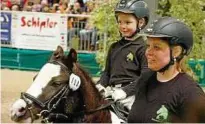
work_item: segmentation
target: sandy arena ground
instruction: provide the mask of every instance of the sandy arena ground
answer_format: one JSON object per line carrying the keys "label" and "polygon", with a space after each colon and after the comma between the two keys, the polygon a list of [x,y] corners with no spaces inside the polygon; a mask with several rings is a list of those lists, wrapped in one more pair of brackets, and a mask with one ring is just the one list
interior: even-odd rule
{"label": "sandy arena ground", "polygon": [[14,70],[6,69],[1,69],[1,123],[13,123],[10,118],[9,114],[9,109],[13,102],[19,98],[20,96],[20,92],[22,92],[26,91],[27,88],[31,85],[34,74],[35,76],[37,72],[25,71]]}

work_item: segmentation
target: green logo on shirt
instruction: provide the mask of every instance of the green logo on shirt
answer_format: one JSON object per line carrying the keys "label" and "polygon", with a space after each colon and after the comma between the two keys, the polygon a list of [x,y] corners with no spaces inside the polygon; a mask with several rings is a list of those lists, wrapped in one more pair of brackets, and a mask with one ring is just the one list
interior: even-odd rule
{"label": "green logo on shirt", "polygon": [[127,61],[133,61],[134,57],[134,55],[130,52],[127,56]]}
{"label": "green logo on shirt", "polygon": [[160,109],[157,111],[157,115],[156,119],[152,118],[153,121],[163,123],[168,122],[168,110],[167,109],[163,104]]}

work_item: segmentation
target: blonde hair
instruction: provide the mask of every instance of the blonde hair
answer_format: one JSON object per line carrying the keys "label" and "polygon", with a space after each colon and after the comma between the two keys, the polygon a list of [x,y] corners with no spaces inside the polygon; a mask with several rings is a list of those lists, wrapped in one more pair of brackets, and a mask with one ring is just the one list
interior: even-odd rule
{"label": "blonde hair", "polygon": [[197,80],[197,77],[192,70],[188,65],[188,57],[186,56],[184,56],[180,61],[176,63],[176,67],[179,72],[181,73],[185,73],[192,77],[194,80]]}
{"label": "blonde hair", "polygon": [[182,73],[186,73],[187,71],[187,67],[185,61],[186,63],[186,58],[184,56],[180,61],[176,63],[176,67],[178,71]]}

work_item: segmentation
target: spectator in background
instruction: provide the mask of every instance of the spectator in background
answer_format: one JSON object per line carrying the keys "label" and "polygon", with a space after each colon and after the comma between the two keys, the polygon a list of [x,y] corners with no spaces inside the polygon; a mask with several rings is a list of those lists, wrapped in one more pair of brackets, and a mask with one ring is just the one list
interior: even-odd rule
{"label": "spectator in background", "polygon": [[93,2],[89,1],[85,3],[86,7],[86,14],[90,14],[94,9],[96,6],[97,5]]}
{"label": "spectator in background", "polygon": [[[87,19],[86,17],[78,17],[77,19],[76,17],[74,21],[77,21],[77,24],[76,22],[74,27],[80,29],[84,29],[85,27],[85,26]],[[86,13],[85,9],[81,7],[80,3],[76,1],[74,5],[74,13],[72,14],[86,14]]]}
{"label": "spectator in background", "polygon": [[79,2],[75,2],[73,7],[72,14],[80,14],[84,11],[81,9],[80,3]]}
{"label": "spectator in background", "polygon": [[12,5],[11,0],[2,0],[1,3],[7,5],[5,6],[9,8],[9,11]]}
{"label": "spectator in background", "polygon": [[41,5],[48,5],[48,0],[42,0],[41,3]]}
{"label": "spectator in background", "polygon": [[4,6],[2,10],[5,11],[10,11],[10,8],[6,6]]}
{"label": "spectator in background", "polygon": [[32,12],[41,12],[41,5],[39,4],[34,4],[32,8]]}
{"label": "spectator in background", "polygon": [[56,13],[57,12],[59,8],[59,4],[58,3],[54,3],[51,8],[51,13]]}
{"label": "spectator in background", "polygon": [[41,4],[41,7],[43,10],[44,6],[49,6],[48,1],[46,0],[42,0],[40,4]]}
{"label": "spectator in background", "polygon": [[11,0],[1,0],[1,4],[0,5],[1,5],[1,9],[6,11],[10,10],[10,9],[12,5],[10,1]]}
{"label": "spectator in background", "polygon": [[79,44],[83,45],[80,47],[84,50],[89,50],[87,49],[85,48],[91,47],[91,43],[93,45],[95,42],[95,36],[96,38],[95,34],[96,35],[94,26],[89,22],[87,21],[85,28],[85,29],[80,30],[80,41],[81,43]]}
{"label": "spectator in background", "polygon": [[56,12],[58,13],[65,14],[66,12],[67,7],[68,9],[67,5],[69,5],[65,2],[63,3],[62,3],[58,6],[58,10]]}
{"label": "spectator in background", "polygon": [[23,10],[24,11],[31,12],[32,10],[32,6],[28,5],[24,7]]}
{"label": "spectator in background", "polygon": [[[85,49],[87,48],[87,50],[94,50],[97,39],[97,31],[96,29],[89,19],[86,22],[85,28],[81,30],[80,31],[80,41],[82,45],[82,48]],[[86,14],[89,15],[93,10],[95,6],[96,5],[92,2],[86,2],[87,8]]]}
{"label": "spectator in background", "polygon": [[84,4],[83,0],[77,0],[74,2],[78,2],[80,4],[80,8],[85,10],[85,2]]}
{"label": "spectator in background", "polygon": [[[72,37],[76,35],[79,36],[80,29],[84,29],[85,27],[86,22],[87,18],[81,17],[76,17],[72,19],[73,27],[72,29],[68,30],[68,35],[69,39],[68,37],[69,40],[73,38]],[[70,13],[73,14],[85,14],[85,11],[82,10],[79,2],[76,1],[74,4],[73,9],[71,5]]]}
{"label": "spectator in background", "polygon": [[45,5],[44,7],[43,5],[42,12],[46,13],[50,13],[50,9],[48,5]]}
{"label": "spectator in background", "polygon": [[21,6],[23,9],[26,5],[27,7],[27,4],[28,0],[21,0]]}
{"label": "spectator in background", "polygon": [[12,11],[20,11],[20,5],[16,4],[13,4],[11,8]]}

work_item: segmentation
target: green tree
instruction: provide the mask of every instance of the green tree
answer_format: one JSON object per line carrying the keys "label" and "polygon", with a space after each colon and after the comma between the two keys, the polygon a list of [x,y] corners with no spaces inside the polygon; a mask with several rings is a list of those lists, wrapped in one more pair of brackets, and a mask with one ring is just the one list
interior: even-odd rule
{"label": "green tree", "polygon": [[102,36],[100,40],[98,42],[99,46],[99,50],[97,51],[96,58],[97,62],[99,63],[102,68],[103,69],[104,69],[106,57],[107,57],[107,53],[109,48],[112,43],[117,41],[119,38],[119,32],[117,26],[114,10],[115,6],[116,6],[117,0],[111,0],[108,2],[106,2],[102,4],[96,9],[91,13],[91,23],[93,23],[98,30],[98,35]]}
{"label": "green tree", "polygon": [[164,16],[170,16],[175,17],[186,23],[192,30],[194,35],[194,46],[190,55],[189,58],[200,59],[205,59],[205,42],[203,38],[205,35],[205,12],[202,11],[203,7],[202,5],[204,1],[205,0],[159,0],[159,8],[157,12],[159,15]]}

